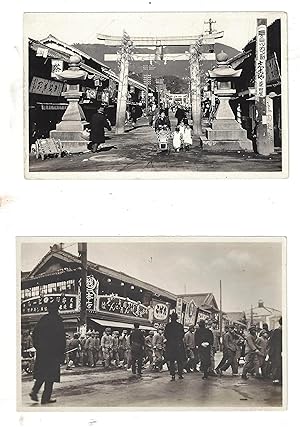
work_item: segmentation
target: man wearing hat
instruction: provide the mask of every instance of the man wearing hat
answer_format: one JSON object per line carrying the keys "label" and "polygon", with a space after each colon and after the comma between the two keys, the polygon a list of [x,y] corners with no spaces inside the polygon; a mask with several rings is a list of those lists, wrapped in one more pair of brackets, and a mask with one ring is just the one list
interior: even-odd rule
{"label": "man wearing hat", "polygon": [[144,354],[145,340],[143,332],[139,329],[139,325],[138,323],[134,323],[134,328],[130,335],[131,354],[132,360],[132,374],[136,374],[137,372],[138,376],[142,376],[142,368],[143,358]]}
{"label": "man wearing hat", "polygon": [[65,333],[62,318],[58,315],[59,302],[55,300],[47,304],[48,313],[41,318],[35,327],[33,333],[33,345],[36,350],[36,358],[34,366],[33,377],[35,381],[34,385],[30,394],[31,400],[38,402],[38,392],[44,383],[44,389],[41,400],[41,404],[47,404],[56,402],[56,399],[51,399],[54,382],[60,382],[60,365],[64,360],[64,355],[66,343]]}
{"label": "man wearing hat", "polygon": [[110,366],[111,361],[112,357],[112,353],[113,341],[111,333],[111,328],[105,328],[104,334],[103,335],[101,339],[101,345],[103,356],[103,358],[105,363],[105,367],[107,370]]}
{"label": "man wearing hat", "polygon": [[199,354],[201,363],[201,367],[200,368],[203,372],[203,379],[208,379],[208,371],[211,364],[211,348],[213,344],[213,335],[211,331],[206,327],[204,320],[199,320],[199,329],[196,329],[195,336],[195,343],[199,350]]}
{"label": "man wearing hat", "polygon": [[221,366],[220,365],[219,372],[221,376],[224,371],[225,371],[231,366],[232,370],[232,374],[235,376],[238,375],[238,369],[237,352],[238,348],[237,343],[238,336],[236,334],[234,329],[234,325],[230,325],[228,330],[225,334],[223,340],[224,351],[227,356],[227,359],[225,363]]}
{"label": "man wearing hat", "polygon": [[109,130],[111,130],[111,126],[109,122],[106,118],[104,114],[104,107],[100,106],[97,111],[98,112],[94,113],[91,119],[91,124],[90,141],[92,141],[88,144],[88,148],[94,153],[97,151],[98,147],[104,143],[105,143],[105,128]]}
{"label": "man wearing hat", "polygon": [[97,330],[95,333],[94,348],[93,354],[94,364],[95,368],[96,366],[96,365],[100,357],[99,353],[100,351],[100,338],[99,333]]}
{"label": "man wearing hat", "polygon": [[95,333],[90,331],[87,333],[88,337],[85,344],[85,348],[87,353],[88,361],[88,366],[91,367],[95,367],[95,362],[94,358],[95,350]]}
{"label": "man wearing hat", "polygon": [[245,363],[243,368],[242,377],[242,378],[246,380],[248,379],[247,374],[249,372],[253,372],[254,370],[255,375],[259,376],[259,363],[258,354],[260,354],[256,344],[256,327],[252,324],[249,329],[249,333],[248,333],[246,338],[245,355]]}
{"label": "man wearing hat", "polygon": [[176,312],[172,312],[170,316],[171,321],[167,324],[165,329],[166,347],[166,360],[170,362],[170,369],[171,381],[175,381],[175,362],[177,362],[178,372],[179,379],[183,379],[183,366],[186,359],[183,338],[184,340],[184,329],[182,324],[177,321],[178,317]]}

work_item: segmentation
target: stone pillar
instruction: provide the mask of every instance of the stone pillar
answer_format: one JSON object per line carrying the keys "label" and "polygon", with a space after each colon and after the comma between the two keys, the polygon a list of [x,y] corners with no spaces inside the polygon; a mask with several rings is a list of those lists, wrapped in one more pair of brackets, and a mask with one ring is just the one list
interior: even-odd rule
{"label": "stone pillar", "polygon": [[201,96],[200,75],[199,58],[195,47],[191,45],[190,50],[190,67],[191,89],[191,102],[192,106],[193,128],[193,134],[196,136],[200,136],[202,132],[201,121]]}
{"label": "stone pillar", "polygon": [[128,81],[129,63],[129,59],[132,48],[132,43],[127,33],[124,31],[122,40],[122,44],[120,52],[120,69],[119,82],[118,93],[117,106],[116,119],[115,134],[122,134],[125,132],[125,128],[126,108],[128,92]]}

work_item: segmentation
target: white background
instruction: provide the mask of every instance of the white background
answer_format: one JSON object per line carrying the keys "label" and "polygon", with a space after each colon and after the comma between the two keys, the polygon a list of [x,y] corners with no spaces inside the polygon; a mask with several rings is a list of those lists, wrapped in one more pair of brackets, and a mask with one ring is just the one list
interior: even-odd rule
{"label": "white background", "polygon": [[[211,423],[231,426],[236,422],[246,427],[254,424],[278,426],[294,426],[297,421],[299,370],[299,252],[298,248],[299,230],[299,151],[300,143],[298,135],[300,55],[299,12],[296,4],[273,0],[269,3],[254,0],[245,4],[248,10],[286,10],[289,14],[289,25],[290,177],[284,180],[233,180],[217,179],[190,181],[32,181],[23,179],[22,68],[22,11],[123,11],[201,10],[201,2],[183,1],[165,2],[164,9],[161,1],[111,1],[105,2],[53,1],[49,2],[12,0],[2,5],[1,40],[1,149],[0,153],[1,169],[0,205],[1,267],[1,298],[0,302],[1,324],[1,374],[0,407],[2,425],[43,426],[63,425],[86,426],[94,419],[97,425],[108,423],[151,425],[158,423],[177,425]],[[288,412],[233,412],[178,412],[156,414],[136,412],[123,414],[107,412],[97,413],[17,413],[15,409],[15,335],[16,323],[15,318],[16,264],[15,239],[17,235],[39,236],[66,235],[149,235],[258,236],[263,235],[288,236],[288,299],[289,381]],[[202,10],[241,10],[243,3],[235,1],[215,1],[202,5]]]}

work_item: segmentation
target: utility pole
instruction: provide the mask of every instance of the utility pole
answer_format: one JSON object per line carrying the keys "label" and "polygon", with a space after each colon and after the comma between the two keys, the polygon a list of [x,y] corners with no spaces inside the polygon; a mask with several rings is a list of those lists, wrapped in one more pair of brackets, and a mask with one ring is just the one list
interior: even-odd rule
{"label": "utility pole", "polygon": [[275,151],[268,137],[267,118],[266,80],[267,47],[267,19],[259,19],[257,21],[256,44],[255,73],[255,98],[256,120],[256,137],[257,153],[264,155],[268,155]]}
{"label": "utility pole", "polygon": [[251,303],[250,317],[250,325],[253,325],[253,307]]}
{"label": "utility pole", "polygon": [[128,34],[124,30],[121,44],[121,48],[119,52],[120,56],[120,69],[119,82],[117,104],[116,121],[115,134],[123,134],[125,131],[125,126],[126,108],[128,92],[128,81],[129,65],[129,61],[131,54],[133,44]]}
{"label": "utility pole", "polygon": [[81,297],[80,320],[80,332],[85,333],[87,329],[87,319],[86,298],[86,294],[87,272],[87,243],[78,243],[78,251],[81,262]]}
{"label": "utility pole", "polygon": [[[220,338],[222,338],[223,322],[222,302],[222,282],[220,279],[220,286],[219,290],[220,296],[220,301],[219,316],[219,320],[220,334]],[[223,348],[223,343],[221,339],[221,351]]]}

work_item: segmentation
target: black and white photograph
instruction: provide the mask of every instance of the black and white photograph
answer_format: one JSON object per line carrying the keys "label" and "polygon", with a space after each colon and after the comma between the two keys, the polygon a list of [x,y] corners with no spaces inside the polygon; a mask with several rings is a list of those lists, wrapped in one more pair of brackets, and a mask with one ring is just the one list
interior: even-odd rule
{"label": "black and white photograph", "polygon": [[285,296],[286,254],[286,239],[278,237],[226,237],[203,238],[197,237],[114,237],[108,238],[44,237],[18,237],[17,242],[18,279],[17,284],[17,310],[18,408],[23,411],[102,410],[106,408],[181,409],[278,409],[286,408],[286,300]]}
{"label": "black and white photograph", "polygon": [[287,62],[287,21],[285,12],[243,12],[69,13],[36,13],[24,13],[24,89],[25,135],[24,141],[25,173],[27,178],[144,178],[167,178],[238,177],[268,178],[288,177]]}

